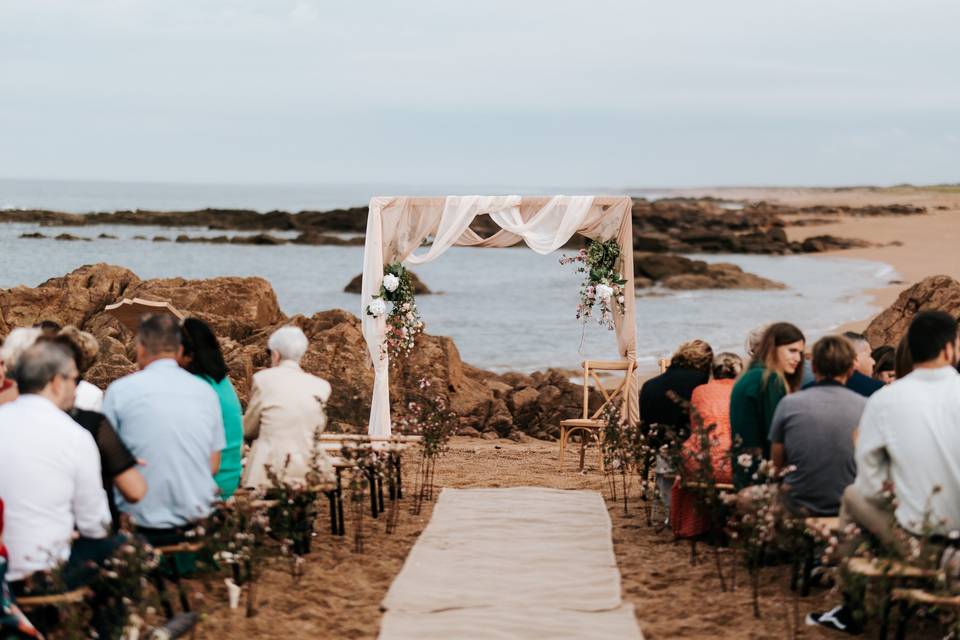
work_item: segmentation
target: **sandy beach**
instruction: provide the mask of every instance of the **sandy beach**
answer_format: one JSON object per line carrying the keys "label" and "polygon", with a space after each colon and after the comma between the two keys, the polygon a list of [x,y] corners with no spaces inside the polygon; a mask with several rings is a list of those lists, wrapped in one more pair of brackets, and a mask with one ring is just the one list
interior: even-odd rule
{"label": "sandy beach", "polygon": [[[871,205],[909,204],[928,208],[928,214],[912,216],[865,217],[837,216],[837,221],[831,224],[787,227],[790,240],[801,240],[823,234],[862,239],[881,246],[823,253],[818,255],[839,258],[873,260],[888,263],[896,269],[901,281],[869,292],[879,310],[891,304],[904,288],[928,276],[944,274],[960,280],[960,262],[956,254],[960,241],[960,187],[904,187],[878,188],[865,187],[861,188],[715,188],[678,190],[679,194],[693,196],[711,196],[736,200],[765,201],[795,206],[836,205],[857,207]],[[844,327],[856,330],[862,329],[871,321],[869,317]]]}

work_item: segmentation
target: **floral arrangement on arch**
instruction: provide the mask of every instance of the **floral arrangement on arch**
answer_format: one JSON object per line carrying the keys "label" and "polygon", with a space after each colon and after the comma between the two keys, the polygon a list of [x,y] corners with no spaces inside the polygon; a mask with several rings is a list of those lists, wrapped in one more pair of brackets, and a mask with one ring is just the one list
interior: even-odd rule
{"label": "floral arrangement on arch", "polygon": [[[387,316],[387,330],[384,344],[382,348],[382,354],[397,357],[409,355],[415,345],[416,336],[422,332],[424,326],[414,297],[413,283],[405,267],[400,262],[387,265],[380,290],[366,307],[366,313],[373,317]],[[392,303],[392,307],[387,314],[387,302]]]}
{"label": "floral arrangement on arch", "polygon": [[580,288],[580,302],[577,307],[576,317],[586,323],[594,314],[596,308],[599,313],[598,322],[612,331],[615,327],[614,316],[615,310],[622,315],[625,310],[624,286],[627,282],[617,270],[617,263],[622,252],[616,240],[592,241],[587,248],[581,250],[574,256],[561,256],[560,265],[578,263],[577,272],[587,274]]}

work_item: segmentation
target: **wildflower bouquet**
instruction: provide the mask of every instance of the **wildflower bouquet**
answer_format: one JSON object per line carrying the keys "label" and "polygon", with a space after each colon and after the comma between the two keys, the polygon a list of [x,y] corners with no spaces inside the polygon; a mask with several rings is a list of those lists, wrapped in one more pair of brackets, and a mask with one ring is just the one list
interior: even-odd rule
{"label": "wildflower bouquet", "polygon": [[595,306],[599,311],[598,323],[613,331],[614,327],[614,308],[622,315],[625,308],[624,286],[627,282],[617,270],[617,263],[620,257],[620,248],[615,240],[602,241],[593,241],[587,249],[582,249],[574,256],[570,257],[565,255],[560,258],[560,265],[578,263],[577,272],[587,274],[580,288],[580,302],[577,307],[576,317],[585,323],[593,314]]}
{"label": "wildflower bouquet", "polygon": [[[380,290],[366,307],[366,313],[373,317],[380,317],[386,314],[387,330],[385,342],[382,348],[382,354],[397,358],[408,355],[414,349],[416,336],[423,331],[423,323],[415,301],[413,285],[409,274],[403,265],[398,262],[387,265]],[[392,303],[392,307],[387,314],[387,302]]]}
{"label": "wildflower bouquet", "polygon": [[421,435],[421,459],[418,467],[417,480],[417,493],[413,508],[414,513],[419,513],[423,500],[432,500],[436,459],[446,451],[449,439],[459,426],[459,415],[449,407],[447,400],[441,395],[430,395],[430,381],[422,378],[418,384],[419,392],[410,396],[397,422],[399,432],[405,435]]}

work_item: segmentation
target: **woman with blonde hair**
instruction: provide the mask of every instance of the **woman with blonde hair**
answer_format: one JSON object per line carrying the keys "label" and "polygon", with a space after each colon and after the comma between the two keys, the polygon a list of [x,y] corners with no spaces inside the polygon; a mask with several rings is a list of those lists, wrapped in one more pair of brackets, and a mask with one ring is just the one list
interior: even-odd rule
{"label": "woman with blonde hair", "polygon": [[35,344],[38,338],[43,334],[39,328],[15,327],[4,339],[0,348],[0,405],[15,400],[19,395],[15,379],[5,377],[7,372],[12,372],[15,368],[20,356],[28,349]]}
{"label": "woman with blonde hair", "polygon": [[[768,435],[774,412],[781,399],[789,393],[799,390],[802,385],[805,336],[796,326],[785,322],[778,322],[769,326],[761,339],[749,368],[733,386],[730,402],[730,418],[733,443],[731,450],[733,456],[734,482],[738,489],[751,484],[753,474],[760,459],[770,459],[770,443]],[[747,459],[739,460],[746,453],[752,460],[747,464],[743,464]]]}

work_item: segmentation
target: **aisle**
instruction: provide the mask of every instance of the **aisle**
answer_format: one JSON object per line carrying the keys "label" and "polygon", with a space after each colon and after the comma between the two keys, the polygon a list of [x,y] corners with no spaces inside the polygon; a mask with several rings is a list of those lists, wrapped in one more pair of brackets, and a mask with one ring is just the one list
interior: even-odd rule
{"label": "aisle", "polygon": [[595,638],[642,639],[632,606],[621,601],[620,575],[613,552],[610,520],[604,500],[598,492],[521,487],[504,489],[443,489],[430,520],[382,602],[384,613],[379,638],[385,640],[436,638]]}

